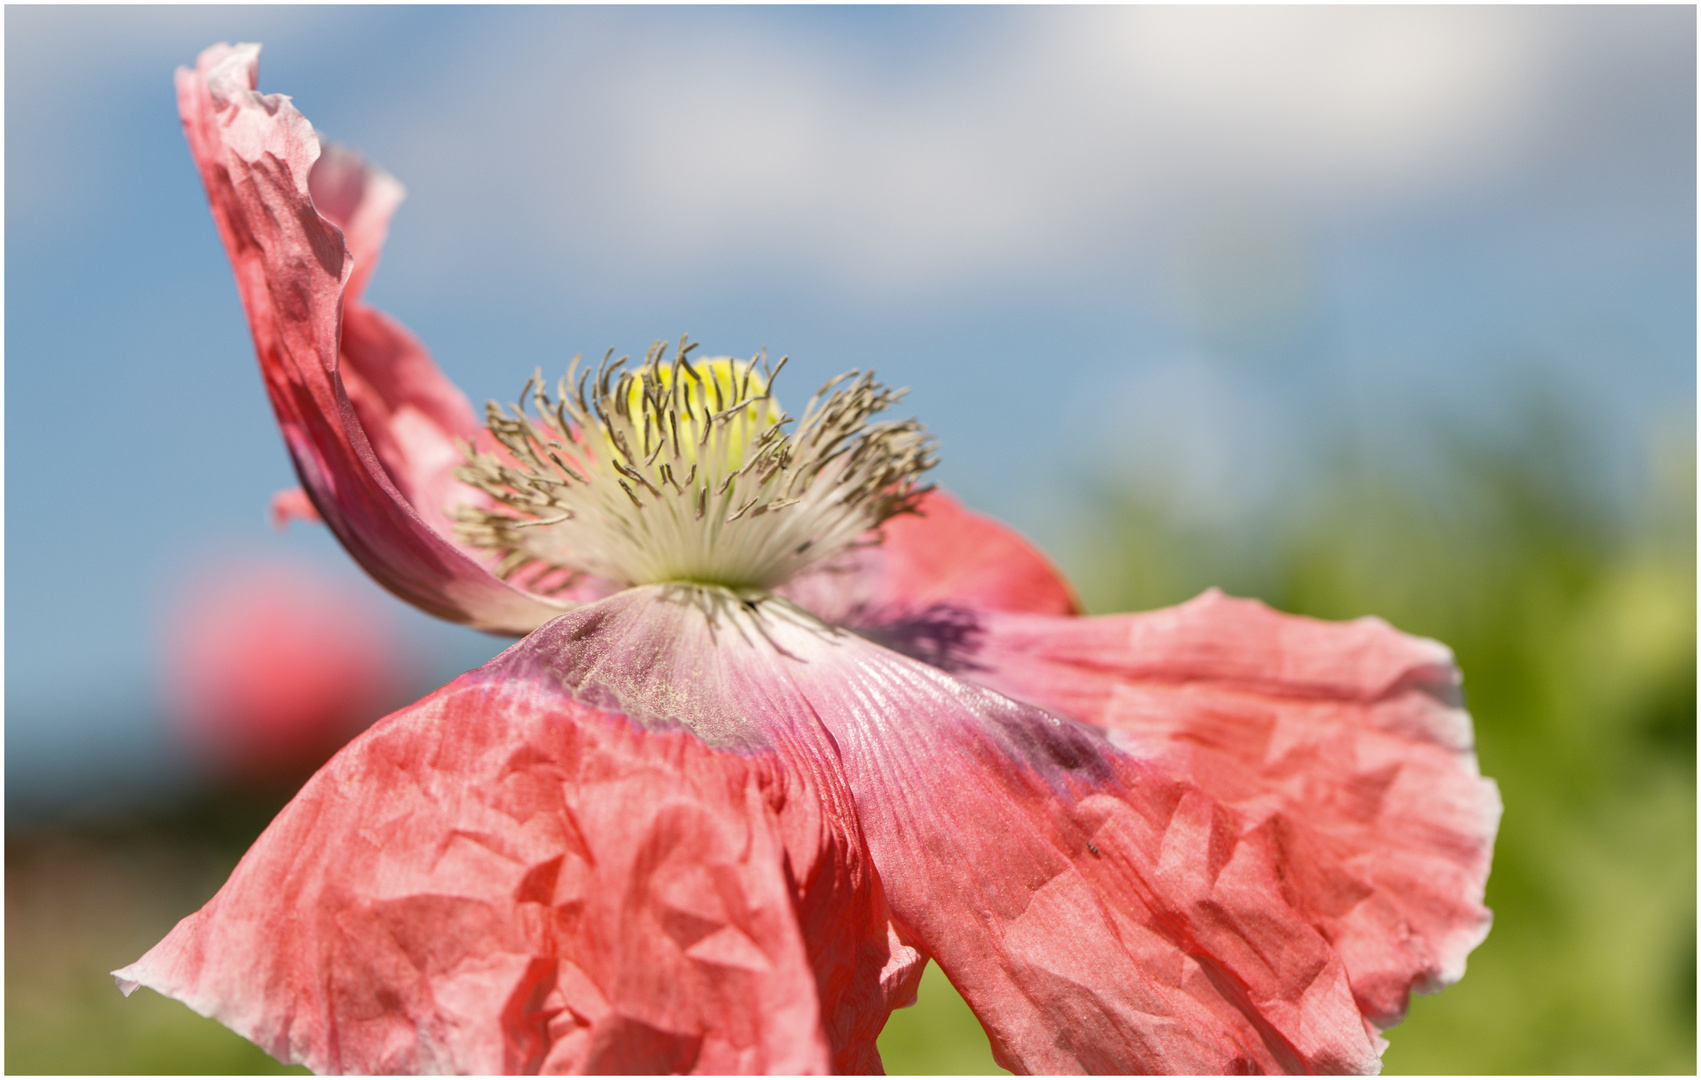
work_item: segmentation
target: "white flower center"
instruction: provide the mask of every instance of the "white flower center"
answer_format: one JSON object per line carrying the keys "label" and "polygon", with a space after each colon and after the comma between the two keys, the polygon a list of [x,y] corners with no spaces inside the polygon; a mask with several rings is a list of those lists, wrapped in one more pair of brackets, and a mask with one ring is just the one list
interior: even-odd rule
{"label": "white flower center", "polygon": [[855,370],[828,383],[810,402],[794,430],[771,396],[771,383],[781,367],[727,358],[692,360],[684,339],[669,363],[666,344],[654,345],[636,372],[606,358],[593,378],[576,357],[553,400],[536,375],[521,394],[535,406],[535,420],[520,407],[487,406],[487,428],[505,453],[468,452],[456,476],[493,499],[494,505],[453,509],[464,541],[503,553],[496,572],[505,577],[531,566],[578,570],[632,586],[677,581],[770,590],[813,563],[830,557],[894,514],[911,511],[926,490],[917,478],[935,463],[933,442],[915,420],[867,422],[902,396]]}

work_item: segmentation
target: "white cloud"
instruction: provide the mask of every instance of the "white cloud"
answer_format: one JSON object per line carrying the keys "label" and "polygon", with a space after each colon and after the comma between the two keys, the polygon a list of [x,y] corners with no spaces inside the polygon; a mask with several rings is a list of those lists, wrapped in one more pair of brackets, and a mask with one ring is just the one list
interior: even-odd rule
{"label": "white cloud", "polygon": [[1339,195],[1367,185],[1436,180],[1470,170],[1485,141],[1514,132],[1532,104],[1539,36],[1503,11],[1462,8],[1207,8],[1145,8],[1123,12],[1115,31],[1075,38],[1091,69],[1102,73],[1107,112],[1144,127],[1137,137],[1181,166],[1167,170],[1173,179],[1210,180],[1208,173],[1241,173],[1320,194]]}
{"label": "white cloud", "polygon": [[[169,109],[169,66],[220,35],[265,38],[261,88],[295,94],[315,121],[373,154],[414,192],[400,222],[410,238],[410,279],[452,278],[458,268],[516,263],[591,289],[599,278],[626,292],[645,280],[715,272],[800,279],[861,295],[939,295],[1010,277],[1036,280],[1122,261],[1147,230],[1210,203],[1256,202],[1288,214],[1377,208],[1469,189],[1531,160],[1536,134],[1556,126],[1554,84],[1593,42],[1586,20],[1535,8],[1089,8],[988,8],[936,14],[919,47],[879,16],[773,17],[761,12],[506,8],[451,15],[343,15],[328,9],[151,9],[136,15],[89,9],[85,18],[9,15],[30,38],[7,77],[15,96],[7,116],[19,135],[73,122],[104,95],[158,94]],[[17,174],[9,192],[22,209],[87,199],[91,163],[67,152],[61,165]],[[1610,49],[1628,55],[1659,48],[1657,20],[1615,19]],[[323,107],[326,86],[295,84],[317,66],[341,71],[335,114]],[[389,73],[412,71],[406,83],[358,77],[381,41]],[[852,23],[864,29],[850,46],[834,31]],[[147,87],[135,82],[137,57],[147,57]]]}
{"label": "white cloud", "polygon": [[986,13],[1002,29],[946,56],[896,72],[863,64],[824,36],[811,38],[749,20],[709,35],[603,23],[593,50],[543,35],[518,50],[506,39],[432,96],[457,102],[450,115],[416,116],[417,138],[436,142],[432,171],[456,171],[467,198],[523,207],[524,232],[540,243],[591,253],[615,273],[625,257],[693,264],[774,259],[854,285],[908,289],[1056,265],[1095,254],[1104,241],[1211,195],[1272,199],[1299,207],[1376,202],[1472,182],[1502,163],[1541,99],[1543,35],[1531,32],[1534,13],[1465,9],[1091,8]]}

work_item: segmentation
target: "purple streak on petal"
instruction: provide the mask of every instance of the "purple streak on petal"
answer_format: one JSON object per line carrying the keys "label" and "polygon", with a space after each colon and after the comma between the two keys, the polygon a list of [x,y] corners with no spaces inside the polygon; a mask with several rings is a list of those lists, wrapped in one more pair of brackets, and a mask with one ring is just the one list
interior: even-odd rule
{"label": "purple streak on petal", "polygon": [[937,959],[986,1026],[1002,1064],[1022,1071],[1207,1072],[1259,1070],[1374,1071],[1379,1047],[1356,1007],[1341,960],[1283,896],[1272,842],[1203,792],[1126,756],[1091,729],[1009,700],[851,636],[783,632],[775,640],[794,657],[792,676],[839,748],[868,840],[895,915],[919,945]]}
{"label": "purple streak on petal", "polygon": [[1367,1070],[1377,1066],[1376,1045],[1353,1001],[1341,960],[1282,897],[1271,842],[1202,792],[1125,756],[1094,729],[1007,699],[823,625],[780,601],[719,603],[713,633],[689,589],[639,588],[564,616],[533,636],[540,648],[526,652],[527,678],[545,672],[584,700],[619,708],[657,730],[690,729],[751,754],[774,746],[787,759],[842,767],[891,906],[905,934],[939,961],[987,1026],[1003,1063],[1029,1071]]}

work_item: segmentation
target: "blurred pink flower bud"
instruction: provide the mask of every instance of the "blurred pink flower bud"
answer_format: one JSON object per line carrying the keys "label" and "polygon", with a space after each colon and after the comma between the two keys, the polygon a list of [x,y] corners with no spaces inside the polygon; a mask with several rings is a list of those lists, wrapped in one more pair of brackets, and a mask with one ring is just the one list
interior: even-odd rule
{"label": "blurred pink flower bud", "polygon": [[180,732],[201,759],[224,778],[282,778],[316,767],[384,711],[403,687],[392,630],[368,595],[307,566],[293,561],[248,557],[198,573],[169,614],[165,639],[164,676],[166,704]]}

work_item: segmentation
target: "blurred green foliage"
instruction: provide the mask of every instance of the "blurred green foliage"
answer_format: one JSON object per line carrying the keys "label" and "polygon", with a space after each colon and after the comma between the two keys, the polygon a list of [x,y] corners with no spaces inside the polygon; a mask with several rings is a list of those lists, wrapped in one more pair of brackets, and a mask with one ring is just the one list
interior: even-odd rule
{"label": "blurred green foliage", "polygon": [[306,1072],[281,1065],[253,1044],[174,1001],[142,988],[127,1000],[118,991],[109,972],[138,958],[180,919],[210,898],[235,864],[236,853],[201,836],[162,836],[150,830],[109,831],[8,833],[6,848],[5,1072],[12,1074],[101,1074],[122,1073],[221,1074]]}
{"label": "blurred green foliage", "polygon": [[[1596,487],[1589,456],[1558,422],[1536,421],[1500,447],[1454,440],[1441,468],[1421,476],[1343,458],[1312,501],[1259,528],[1189,527],[1166,505],[1109,482],[1093,492],[1076,550],[1060,553],[1091,611],[1137,610],[1181,601],[1214,584],[1284,610],[1336,619],[1374,613],[1407,630],[1453,646],[1463,670],[1484,773],[1498,780],[1506,807],[1487,896],[1497,922],[1458,986],[1415,1002],[1407,1022],[1390,1032],[1389,1072],[1550,1073],[1693,1073],[1696,1065],[1696,630],[1695,441],[1692,427],[1661,443],[1647,490],[1632,495]],[[125,1002],[103,972],[135,957],[216,887],[241,845],[205,834],[172,845],[8,840],[7,861],[6,1069],[15,1072],[244,1072],[280,1067],[223,1028],[144,991]],[[898,1073],[997,1073],[978,1023],[936,968],[928,970],[917,1006],[895,1014],[880,1042],[889,1070]]]}
{"label": "blurred green foliage", "polygon": [[[1392,1073],[1694,1073],[1696,1066],[1696,447],[1693,427],[1667,434],[1654,449],[1650,483],[1634,494],[1604,488],[1593,456],[1556,411],[1540,411],[1498,445],[1454,437],[1423,472],[1368,464],[1346,453],[1312,500],[1259,527],[1193,526],[1164,502],[1106,480],[1084,501],[1095,508],[1061,559],[1090,611],[1142,610],[1180,602],[1213,585],[1291,612],[1339,620],[1374,613],[1405,630],[1450,644],[1463,670],[1483,772],[1499,781],[1505,808],[1487,895],[1496,923],[1461,983],[1434,997],[1417,998],[1405,1023],[1390,1031],[1384,1066]],[[986,1040],[948,983],[931,970],[915,1009],[895,1015],[880,1043],[890,1072],[991,1072]]]}
{"label": "blurred green foliage", "polygon": [[893,1012],[877,1043],[888,1074],[927,1075],[1009,1075],[993,1059],[988,1040],[970,1009],[936,965],[930,962],[925,970],[915,1006]]}

